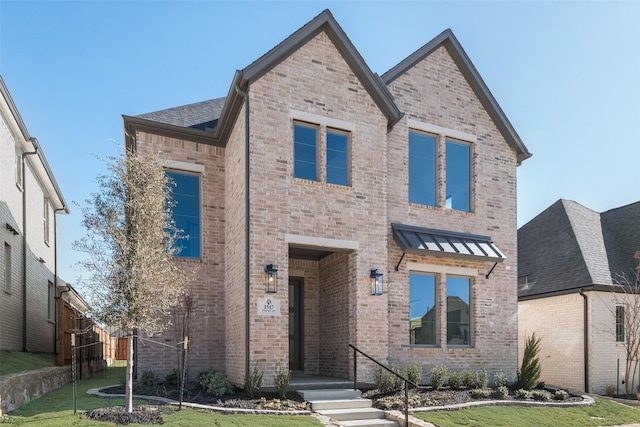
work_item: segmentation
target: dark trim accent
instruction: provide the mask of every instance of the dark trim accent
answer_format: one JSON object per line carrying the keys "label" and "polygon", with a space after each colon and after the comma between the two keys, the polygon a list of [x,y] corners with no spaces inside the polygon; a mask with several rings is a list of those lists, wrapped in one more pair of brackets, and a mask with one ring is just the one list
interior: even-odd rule
{"label": "dark trim accent", "polygon": [[625,293],[631,292],[628,288],[616,285],[593,284],[571,288],[548,292],[528,295],[518,296],[518,301],[525,301],[558,296],[580,293],[583,291],[598,291],[602,292]]}
{"label": "dark trim accent", "polygon": [[485,279],[489,279],[489,278],[491,274],[494,270],[497,265],[497,261],[492,267],[489,272],[485,275]]}
{"label": "dark trim accent", "polygon": [[420,61],[432,53],[441,46],[445,47],[485,108],[510,146],[516,150],[518,164],[532,156],[501,108],[450,28],[446,30],[382,75],[382,80],[388,85]]}
{"label": "dark trim accent", "polygon": [[396,265],[394,269],[395,272],[399,271],[399,267],[403,259],[406,254],[406,253],[404,250],[400,259]]}
{"label": "dark trim accent", "polygon": [[584,361],[584,391],[589,394],[589,339],[588,316],[588,300],[587,296],[581,288],[579,294],[583,297],[584,327],[583,335],[584,341],[584,349],[583,353]]}
{"label": "dark trim accent", "polygon": [[246,91],[241,94],[238,90],[238,96],[242,94],[245,108],[245,181],[246,185],[245,190],[245,227],[246,231],[245,236],[245,281],[245,311],[246,313],[245,326],[246,339],[245,348],[246,355],[245,360],[245,379],[250,375],[250,334],[251,330],[250,325],[250,242],[250,152],[250,125],[249,121],[250,117],[249,107],[248,86]]}
{"label": "dark trim accent", "polygon": [[156,135],[185,140],[197,143],[223,147],[219,140],[216,139],[213,133],[208,132],[197,129],[183,127],[154,121],[137,117],[122,115],[125,134],[127,141],[127,148],[135,150],[135,132],[138,131]]}

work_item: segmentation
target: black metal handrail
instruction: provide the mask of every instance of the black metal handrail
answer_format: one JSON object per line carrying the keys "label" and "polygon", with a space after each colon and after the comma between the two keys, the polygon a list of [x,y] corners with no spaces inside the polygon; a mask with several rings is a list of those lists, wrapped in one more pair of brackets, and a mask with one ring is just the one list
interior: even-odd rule
{"label": "black metal handrail", "polygon": [[386,366],[365,353],[353,345],[352,344],[348,344],[354,351],[353,361],[354,377],[354,389],[357,389],[357,353],[361,354],[382,368],[399,378],[404,382],[404,404],[405,408],[404,412],[405,418],[405,426],[409,426],[408,413],[408,388],[410,384],[415,388],[419,388],[419,386],[410,380],[406,378],[397,372]]}

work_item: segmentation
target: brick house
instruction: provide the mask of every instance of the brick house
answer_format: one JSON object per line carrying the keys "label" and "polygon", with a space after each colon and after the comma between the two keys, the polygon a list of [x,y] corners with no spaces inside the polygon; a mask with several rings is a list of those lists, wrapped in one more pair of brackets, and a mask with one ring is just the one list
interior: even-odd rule
{"label": "brick house", "polygon": [[540,356],[542,371],[542,380],[550,384],[603,395],[609,385],[619,393],[624,393],[625,345],[625,311],[633,307],[628,298],[634,298],[632,293],[625,293],[620,285],[625,282],[620,276],[632,277],[638,265],[634,255],[640,248],[640,202],[599,213],[572,201],[560,199],[518,230],[518,316],[519,342],[524,343],[525,337],[533,333],[542,338]]}
{"label": "brick house", "polygon": [[[143,154],[159,152],[176,184],[175,222],[191,236],[176,261],[198,269],[197,278],[188,290],[193,299],[189,363],[192,373],[210,366],[223,371],[237,384],[254,366],[263,371],[268,385],[277,367],[313,375],[353,378],[352,344],[384,364],[420,362],[427,373],[435,365],[503,371],[515,376],[517,357],[516,228],[516,166],[531,156],[451,31],[447,30],[381,76],[373,73],[327,9],[249,66],[236,72],[226,97],[136,116],[123,116],[127,146]],[[151,369],[161,374],[176,366],[176,352],[144,341],[137,344],[137,370]],[[358,368],[358,379],[371,381],[374,365],[362,362]],[[162,339],[176,344],[179,337],[169,330]]]}
{"label": "brick house", "polygon": [[57,263],[57,239],[56,214],[69,214],[67,205],[44,155],[42,148],[36,139],[30,135],[4,82],[0,76],[0,238],[3,242],[3,248],[0,254],[0,349],[4,350],[55,353],[57,320],[56,300],[67,287],[63,285],[58,290]]}

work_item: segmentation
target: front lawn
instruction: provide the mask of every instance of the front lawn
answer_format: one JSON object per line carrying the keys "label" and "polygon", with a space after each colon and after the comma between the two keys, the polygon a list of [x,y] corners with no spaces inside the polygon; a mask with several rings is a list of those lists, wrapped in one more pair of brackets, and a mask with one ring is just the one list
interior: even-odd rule
{"label": "front lawn", "polygon": [[509,406],[491,406],[452,411],[424,412],[414,412],[412,415],[440,427],[461,426],[511,427],[516,425],[520,427],[564,427],[587,426],[609,426],[640,422],[640,410],[622,405],[612,401],[596,398],[595,405],[563,408],[552,408]]}
{"label": "front lawn", "polygon": [[0,376],[24,372],[27,371],[36,370],[47,367],[51,367],[55,365],[55,355],[51,354],[37,353],[17,352],[2,350],[0,353]]}

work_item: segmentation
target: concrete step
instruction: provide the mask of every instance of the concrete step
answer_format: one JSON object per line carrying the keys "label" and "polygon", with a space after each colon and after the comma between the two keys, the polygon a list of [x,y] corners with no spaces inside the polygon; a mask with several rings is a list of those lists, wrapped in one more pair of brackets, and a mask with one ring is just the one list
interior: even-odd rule
{"label": "concrete step", "polygon": [[369,420],[361,420],[345,421],[341,421],[340,424],[345,427],[398,427],[398,423],[396,421],[385,419],[373,419]]}
{"label": "concrete step", "polygon": [[326,400],[322,400],[308,401],[311,405],[313,411],[327,410],[334,409],[345,409],[366,408],[370,408],[372,405],[372,401],[369,399],[358,398],[360,399],[348,399]]}
{"label": "concrete step", "polygon": [[330,400],[361,399],[361,391],[354,389],[314,389],[308,390],[296,390],[304,400],[311,402],[311,401]]}
{"label": "concrete step", "polygon": [[334,409],[315,411],[320,414],[327,416],[335,420],[340,421],[365,420],[378,419],[385,419],[385,415],[383,411],[375,408],[356,408],[354,409]]}

